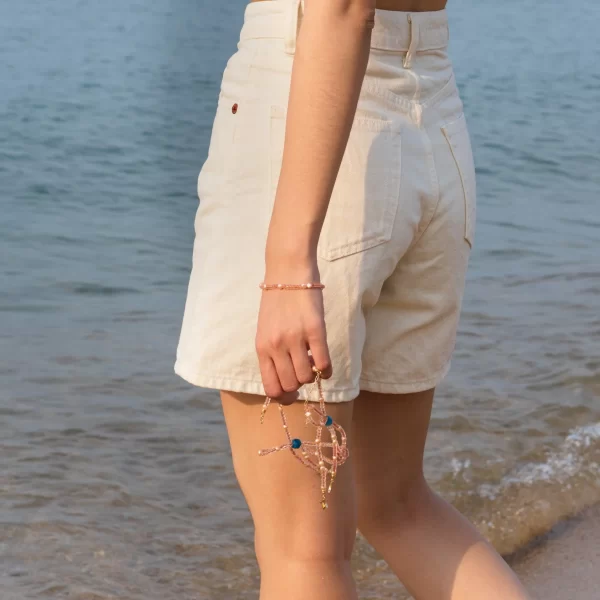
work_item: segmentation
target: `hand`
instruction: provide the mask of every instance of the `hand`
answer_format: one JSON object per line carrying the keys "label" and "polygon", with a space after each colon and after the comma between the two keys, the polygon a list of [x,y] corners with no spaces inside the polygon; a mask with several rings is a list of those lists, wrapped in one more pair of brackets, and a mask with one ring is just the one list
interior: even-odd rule
{"label": "hand", "polygon": [[[259,313],[256,340],[256,345],[264,388],[266,395],[283,404],[290,404],[298,398],[297,390],[303,385],[314,381],[315,375],[312,369],[313,363],[322,373],[324,378],[329,378],[332,373],[331,362],[327,345],[322,290],[282,290],[263,291]],[[318,281],[318,279],[303,280],[298,282]],[[312,360],[308,353],[309,348],[312,355]],[[280,282],[288,283],[287,279]],[[270,282],[275,280],[265,279]]]}

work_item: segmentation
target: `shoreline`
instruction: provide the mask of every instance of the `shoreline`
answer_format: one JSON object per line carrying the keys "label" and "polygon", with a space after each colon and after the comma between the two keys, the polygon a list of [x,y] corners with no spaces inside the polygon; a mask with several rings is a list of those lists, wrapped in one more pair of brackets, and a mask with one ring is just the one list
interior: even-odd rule
{"label": "shoreline", "polygon": [[557,523],[548,533],[538,538],[524,548],[506,557],[507,561],[517,573],[533,597],[545,600],[597,600],[600,587],[600,504],[596,504],[573,517]]}

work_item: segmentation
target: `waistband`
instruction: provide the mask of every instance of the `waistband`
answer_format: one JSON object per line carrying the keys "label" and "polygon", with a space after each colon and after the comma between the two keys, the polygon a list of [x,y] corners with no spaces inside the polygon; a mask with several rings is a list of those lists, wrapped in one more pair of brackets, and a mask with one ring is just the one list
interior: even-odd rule
{"label": "waistband", "polygon": [[[396,52],[415,52],[447,48],[449,39],[448,21],[446,10],[422,12],[389,11],[376,9],[375,24],[371,37],[371,48],[380,50]],[[251,2],[246,7],[244,23],[240,37],[241,41],[252,39],[284,39],[287,52],[293,55],[304,8],[304,0],[267,0],[259,2]]]}

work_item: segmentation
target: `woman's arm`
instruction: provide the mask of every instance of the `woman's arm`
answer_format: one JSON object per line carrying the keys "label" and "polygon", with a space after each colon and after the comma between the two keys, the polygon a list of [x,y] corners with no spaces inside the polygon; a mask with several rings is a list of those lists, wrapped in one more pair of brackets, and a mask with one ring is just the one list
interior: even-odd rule
{"label": "woman's arm", "polygon": [[[317,243],[335,181],[348,139],[368,61],[371,31],[374,23],[375,0],[305,0],[305,10],[295,53],[287,118],[283,162],[267,241],[265,282],[270,283],[301,283],[319,280],[316,256]],[[266,394],[287,402],[292,398],[283,392],[294,392],[303,384],[313,379],[306,350],[310,347],[317,368],[330,375],[330,362],[326,343],[321,291],[263,292],[256,342]]]}
{"label": "woman's arm", "polygon": [[267,273],[273,269],[275,273],[289,276],[288,268],[297,268],[298,261],[311,262],[314,258],[317,242],[330,197],[347,142],[369,56],[370,36],[374,15],[374,0],[306,0],[304,18],[298,39],[292,75],[282,167],[267,245]]}

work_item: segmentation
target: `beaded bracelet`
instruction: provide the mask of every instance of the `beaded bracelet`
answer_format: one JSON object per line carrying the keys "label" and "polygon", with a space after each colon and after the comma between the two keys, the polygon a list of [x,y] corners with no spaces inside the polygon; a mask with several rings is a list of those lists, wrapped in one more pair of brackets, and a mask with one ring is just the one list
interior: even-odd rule
{"label": "beaded bracelet", "polygon": [[[279,411],[287,440],[286,444],[268,449],[259,450],[259,455],[263,456],[288,448],[296,459],[319,474],[321,485],[321,505],[324,511],[328,506],[326,499],[326,491],[330,494],[339,467],[347,460],[349,453],[346,434],[343,428],[326,413],[325,402],[321,382],[322,374],[317,368],[313,366],[315,374],[315,385],[318,392],[319,408],[309,404],[308,397],[304,402],[305,425],[312,425],[317,428],[315,441],[304,441],[299,438],[291,438],[283,406],[279,404]],[[263,423],[265,414],[271,402],[271,398],[267,397],[262,408],[261,419],[261,424]],[[326,443],[322,438],[324,430],[328,433],[331,441]],[[324,454],[324,449],[330,449],[331,456]]]}
{"label": "beaded bracelet", "polygon": [[292,284],[268,284],[263,282],[259,284],[259,288],[264,291],[277,290],[293,290],[316,289],[324,289],[324,284],[320,283],[314,283]]}

